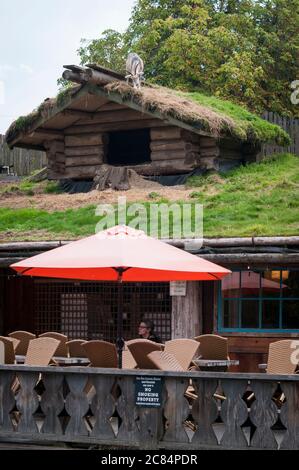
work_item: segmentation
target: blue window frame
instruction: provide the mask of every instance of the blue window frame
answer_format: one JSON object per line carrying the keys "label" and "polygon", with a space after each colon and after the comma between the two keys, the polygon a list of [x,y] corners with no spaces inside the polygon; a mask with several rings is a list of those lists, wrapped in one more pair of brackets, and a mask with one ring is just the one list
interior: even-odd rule
{"label": "blue window frame", "polygon": [[280,332],[284,333],[299,332],[299,269],[275,268],[272,270],[260,270],[256,269],[243,271],[234,271],[231,275],[227,276],[219,283],[218,292],[218,331],[229,332]]}

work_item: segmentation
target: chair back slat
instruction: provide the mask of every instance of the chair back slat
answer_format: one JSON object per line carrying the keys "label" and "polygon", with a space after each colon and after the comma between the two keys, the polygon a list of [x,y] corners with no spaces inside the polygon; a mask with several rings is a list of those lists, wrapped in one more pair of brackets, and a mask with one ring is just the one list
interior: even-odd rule
{"label": "chair back slat", "polygon": [[53,338],[47,337],[39,338],[33,339],[29,342],[27,353],[25,357],[25,364],[35,366],[45,366],[49,365],[53,357],[57,352],[59,345],[59,340]]}
{"label": "chair back slat", "polygon": [[218,335],[210,334],[206,334],[202,335],[193,338],[200,343],[199,348],[200,355],[202,359],[221,360],[228,360],[228,339]]}
{"label": "chair back slat", "polygon": [[198,350],[200,345],[198,341],[192,339],[184,338],[175,339],[165,342],[165,352],[173,355],[179,363],[184,370],[188,370],[192,360]]}
{"label": "chair back slat", "polygon": [[67,336],[61,333],[55,332],[46,332],[41,334],[40,333],[39,337],[48,337],[56,339],[60,341],[59,347],[58,347],[56,352],[56,356],[67,357],[68,353],[68,349],[67,348],[66,343],[68,340]]}
{"label": "chair back slat", "polygon": [[270,343],[269,347],[268,356],[267,368],[266,372],[272,374],[294,374],[298,364],[292,363],[291,358],[292,353],[294,352],[294,348],[291,347],[294,340],[281,340],[276,342]]}
{"label": "chair back slat", "polygon": [[91,366],[95,367],[112,368],[117,368],[117,351],[115,345],[111,343],[105,341],[99,340],[93,340],[85,342],[81,345],[85,351],[86,355],[91,361]]}
{"label": "chair back slat", "polygon": [[86,352],[82,346],[83,343],[86,343],[86,340],[80,339],[76,339],[74,340],[73,340],[66,342],[66,346],[70,357],[87,357],[86,354]]}
{"label": "chair back slat", "polygon": [[153,363],[148,359],[147,355],[154,351],[161,351],[162,345],[146,339],[137,339],[131,340],[126,342],[127,347],[133,356],[138,368],[143,369],[153,369]]}
{"label": "chair back slat", "polygon": [[4,352],[5,350],[4,357],[4,363],[7,364],[14,364],[15,362],[15,348],[18,344],[18,340],[13,338],[0,336],[0,340],[4,345]]}
{"label": "chair back slat", "polygon": [[186,369],[182,367],[178,360],[177,359],[173,354],[165,352],[166,351],[153,351],[147,355],[149,361],[153,364],[154,368],[161,370],[170,371],[185,371]]}
{"label": "chair back slat", "polygon": [[15,349],[15,354],[20,355],[26,355],[29,343],[29,341],[36,338],[36,335],[32,333],[26,331],[18,330],[20,331],[16,331],[9,333],[9,337],[17,339],[20,341],[16,348]]}

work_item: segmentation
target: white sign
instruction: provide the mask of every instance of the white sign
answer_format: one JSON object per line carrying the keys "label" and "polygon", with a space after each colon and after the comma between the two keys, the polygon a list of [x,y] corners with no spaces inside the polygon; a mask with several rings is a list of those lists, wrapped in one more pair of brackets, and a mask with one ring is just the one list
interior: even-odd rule
{"label": "white sign", "polygon": [[173,281],[175,282],[170,282],[170,296],[186,296],[186,281]]}

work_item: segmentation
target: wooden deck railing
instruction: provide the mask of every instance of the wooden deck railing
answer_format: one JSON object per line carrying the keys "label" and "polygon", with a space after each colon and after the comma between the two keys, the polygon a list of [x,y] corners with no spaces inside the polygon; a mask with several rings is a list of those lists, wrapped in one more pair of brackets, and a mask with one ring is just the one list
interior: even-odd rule
{"label": "wooden deck railing", "polygon": [[[171,372],[83,368],[79,367],[56,367],[0,366],[0,442],[69,443],[80,443],[89,446],[152,449],[164,448],[179,449],[279,449],[299,449],[299,376],[277,376],[265,374],[252,374],[205,372],[175,373]],[[135,380],[136,376],[147,376],[163,377],[162,396],[162,406],[157,408],[135,406]],[[186,398],[185,393],[191,378],[196,398],[192,400]],[[273,395],[284,393],[285,401],[281,406],[273,399]],[[254,393],[254,400],[244,401],[244,392],[248,395]]]}

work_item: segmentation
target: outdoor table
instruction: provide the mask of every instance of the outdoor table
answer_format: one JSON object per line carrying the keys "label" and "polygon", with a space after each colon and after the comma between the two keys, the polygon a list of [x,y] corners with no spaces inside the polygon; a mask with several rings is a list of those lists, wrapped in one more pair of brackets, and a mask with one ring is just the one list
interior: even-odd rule
{"label": "outdoor table", "polygon": [[215,368],[220,367],[227,367],[235,365],[239,365],[239,360],[221,360],[203,359],[194,359],[193,361],[197,367],[211,367]]}
{"label": "outdoor table", "polygon": [[[54,356],[53,358],[55,362],[56,362],[60,365],[86,365],[90,364],[90,360],[88,358],[82,357],[66,357]],[[23,355],[15,355],[17,364],[23,364],[25,361],[25,356]]]}

